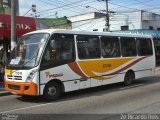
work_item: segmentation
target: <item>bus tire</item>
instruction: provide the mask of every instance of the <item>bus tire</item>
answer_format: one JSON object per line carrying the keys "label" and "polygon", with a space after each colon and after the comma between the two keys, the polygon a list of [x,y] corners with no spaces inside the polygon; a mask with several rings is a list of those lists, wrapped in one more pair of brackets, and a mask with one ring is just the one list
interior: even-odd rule
{"label": "bus tire", "polygon": [[133,71],[129,71],[125,74],[124,81],[124,85],[128,86],[128,85],[132,84],[133,80],[135,79],[135,75]]}
{"label": "bus tire", "polygon": [[61,95],[62,92],[61,87],[57,82],[50,82],[45,86],[44,90],[44,94],[43,95],[45,99],[50,101],[50,100],[54,101],[52,100],[57,100]]}

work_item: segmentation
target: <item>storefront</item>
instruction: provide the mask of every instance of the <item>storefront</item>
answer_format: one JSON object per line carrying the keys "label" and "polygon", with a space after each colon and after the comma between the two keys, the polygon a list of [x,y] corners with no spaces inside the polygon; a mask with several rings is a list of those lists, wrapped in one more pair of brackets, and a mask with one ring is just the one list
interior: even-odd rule
{"label": "storefront", "polygon": [[[10,46],[11,38],[11,16],[9,15],[0,15],[0,62],[5,62],[7,58],[8,57],[9,57],[11,45]],[[16,30],[17,42],[19,37],[20,38],[23,34],[24,34],[28,32],[29,32],[33,31],[37,29],[37,22],[35,18],[27,17],[17,16],[16,19]]]}

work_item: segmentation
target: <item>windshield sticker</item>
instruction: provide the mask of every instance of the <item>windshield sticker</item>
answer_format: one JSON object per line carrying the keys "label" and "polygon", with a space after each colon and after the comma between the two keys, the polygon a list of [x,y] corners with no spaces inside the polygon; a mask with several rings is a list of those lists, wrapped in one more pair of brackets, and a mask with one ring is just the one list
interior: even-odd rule
{"label": "windshield sticker", "polygon": [[15,64],[15,65],[19,64],[21,57],[16,57],[16,59],[12,59],[10,63],[11,64]]}
{"label": "windshield sticker", "polygon": [[46,78],[54,78],[63,76],[63,73],[56,74],[52,74],[48,71],[49,72],[45,72]]}

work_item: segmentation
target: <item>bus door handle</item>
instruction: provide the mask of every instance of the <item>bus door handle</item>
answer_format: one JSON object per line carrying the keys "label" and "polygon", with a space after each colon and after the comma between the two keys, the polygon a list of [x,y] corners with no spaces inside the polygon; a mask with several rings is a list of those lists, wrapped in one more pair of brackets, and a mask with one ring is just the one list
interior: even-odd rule
{"label": "bus door handle", "polygon": [[88,78],[80,78],[80,82],[87,81]]}

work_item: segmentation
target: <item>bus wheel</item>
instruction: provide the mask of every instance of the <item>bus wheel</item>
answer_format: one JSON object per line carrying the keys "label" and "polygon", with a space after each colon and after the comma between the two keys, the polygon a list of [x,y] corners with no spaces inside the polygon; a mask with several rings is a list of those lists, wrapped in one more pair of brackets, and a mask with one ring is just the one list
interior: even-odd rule
{"label": "bus wheel", "polygon": [[133,72],[128,71],[125,76],[124,81],[124,85],[126,85],[126,86],[131,84],[132,82],[135,78],[135,76]]}
{"label": "bus wheel", "polygon": [[52,82],[48,83],[45,87],[44,91],[44,95],[43,95],[46,100],[55,100],[59,98],[62,92],[61,88],[59,84],[55,82]]}

